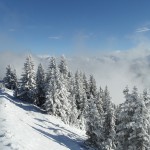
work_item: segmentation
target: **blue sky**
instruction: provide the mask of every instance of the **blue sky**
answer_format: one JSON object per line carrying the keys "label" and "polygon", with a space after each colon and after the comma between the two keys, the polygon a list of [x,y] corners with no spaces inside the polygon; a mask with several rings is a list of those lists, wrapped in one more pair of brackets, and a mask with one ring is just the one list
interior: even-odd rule
{"label": "blue sky", "polygon": [[150,24],[150,0],[0,0],[0,51],[4,51],[8,50],[20,52],[24,51],[39,54],[71,54],[75,52],[84,51],[91,51],[95,52],[99,51],[116,50],[126,50],[135,46],[139,42],[137,39],[141,37],[145,37],[149,38]]}

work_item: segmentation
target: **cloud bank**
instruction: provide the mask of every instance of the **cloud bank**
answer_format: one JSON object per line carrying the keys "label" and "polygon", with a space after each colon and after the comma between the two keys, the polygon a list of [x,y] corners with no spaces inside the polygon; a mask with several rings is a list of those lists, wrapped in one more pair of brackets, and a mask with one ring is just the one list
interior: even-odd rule
{"label": "cloud bank", "polygon": [[138,87],[138,88],[141,93],[143,89],[148,88],[149,88],[150,82],[150,75],[149,77],[150,71],[150,49],[147,49],[143,50],[134,50],[123,52],[119,52],[117,51],[112,53],[99,55],[91,57],[79,57],[73,58],[69,60],[69,63],[74,70],[79,69],[87,73],[88,75],[93,74],[95,76],[98,86],[101,86],[103,88],[107,85],[110,91],[111,96],[113,101],[117,104],[124,101],[124,97],[122,92],[125,87],[129,86],[131,90],[134,85]]}
{"label": "cloud bank", "polygon": [[[109,89],[112,99],[116,104],[120,103],[124,101],[122,90],[128,85],[131,89],[132,90],[133,85],[137,86],[140,92],[145,88],[149,88],[150,86],[150,47],[146,46],[146,47],[140,45],[135,48],[127,51],[117,51],[104,53],[100,53],[94,56],[89,56],[85,55],[79,56],[79,55],[67,57],[68,64],[70,69],[74,72],[78,69],[84,72],[88,75],[92,74],[95,76],[97,83],[98,87],[100,86],[103,88],[107,85]],[[24,62],[27,55],[28,54],[20,54],[12,52],[2,52],[0,56],[0,60],[1,78],[4,75],[6,66],[10,64],[16,68],[19,75],[20,73],[21,75]],[[45,67],[46,68],[47,68],[49,60],[49,56],[45,56],[41,57],[34,55],[33,54],[33,58],[36,65],[36,67],[39,62],[42,62]]]}

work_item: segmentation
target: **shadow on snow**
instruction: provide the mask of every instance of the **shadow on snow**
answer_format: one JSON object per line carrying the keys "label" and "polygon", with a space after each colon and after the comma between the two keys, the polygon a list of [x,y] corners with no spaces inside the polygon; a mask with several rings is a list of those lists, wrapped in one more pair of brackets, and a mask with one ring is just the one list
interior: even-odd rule
{"label": "shadow on snow", "polygon": [[26,111],[33,111],[34,112],[46,114],[46,111],[45,111],[41,109],[35,105],[29,103],[22,100],[18,100],[20,99],[15,98],[7,93],[0,91],[0,98],[4,98],[7,99],[17,106],[25,110]]}
{"label": "shadow on snow", "polygon": [[[47,138],[53,140],[53,141],[58,143],[59,144],[68,148],[71,150],[75,150],[79,149],[80,146],[80,150],[84,150],[82,146],[82,142],[76,139],[74,139],[71,137],[69,137],[65,135],[53,135],[41,129],[31,126],[31,127]],[[49,129],[54,131],[58,130],[60,129],[51,128]]]}
{"label": "shadow on snow", "polygon": [[[80,148],[80,150],[84,150],[84,146],[83,141],[78,135],[68,130],[63,127],[60,127],[59,124],[55,124],[46,119],[33,118],[37,121],[41,123],[42,122],[47,122],[49,125],[47,128],[39,124],[35,123],[35,124],[40,127],[38,128],[27,124],[35,130],[37,131],[44,136],[70,149],[71,150],[75,150]],[[31,111],[39,113],[41,113],[45,114],[46,112],[38,107],[34,105],[23,101],[16,98],[15,98],[4,91],[0,91],[0,98],[4,98],[8,100],[17,106],[21,108],[26,111]],[[53,135],[39,128],[45,129],[44,128],[48,130],[53,130],[54,132],[61,131],[65,132],[68,134],[66,135]],[[58,128],[58,129],[50,127],[50,125],[54,126]]]}

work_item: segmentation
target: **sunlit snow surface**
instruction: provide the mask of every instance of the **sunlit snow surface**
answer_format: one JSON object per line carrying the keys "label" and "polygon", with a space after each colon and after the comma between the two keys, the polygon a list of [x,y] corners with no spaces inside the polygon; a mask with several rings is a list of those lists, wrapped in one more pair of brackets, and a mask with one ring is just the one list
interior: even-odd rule
{"label": "sunlit snow surface", "polygon": [[69,126],[64,124],[61,120],[54,117],[46,114],[41,110],[35,106],[24,103],[19,100],[15,99],[12,95],[12,91],[6,90],[1,90],[0,93],[0,150],[70,150],[85,150],[83,142],[85,140],[86,136],[85,137],[85,132]]}

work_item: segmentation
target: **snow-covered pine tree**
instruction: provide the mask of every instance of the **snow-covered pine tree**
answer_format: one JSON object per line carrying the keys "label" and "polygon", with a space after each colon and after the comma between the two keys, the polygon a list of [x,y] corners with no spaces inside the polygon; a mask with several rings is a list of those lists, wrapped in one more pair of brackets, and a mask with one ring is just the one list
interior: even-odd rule
{"label": "snow-covered pine tree", "polygon": [[63,83],[67,91],[69,92],[70,84],[70,79],[72,75],[71,74],[71,73],[68,68],[66,58],[63,56],[61,56],[60,62],[58,66],[59,69],[59,73],[62,81],[60,82],[64,82]]}
{"label": "snow-covered pine tree", "polygon": [[60,63],[58,66],[59,68],[60,73],[62,74],[63,78],[67,79],[68,77],[68,68],[66,60],[64,56],[61,56]]}
{"label": "snow-covered pine tree", "polygon": [[40,63],[37,70],[36,77],[36,98],[37,96],[36,101],[36,105],[40,107],[42,107],[45,102],[45,75],[43,67],[41,63]]}
{"label": "snow-covered pine tree", "polygon": [[12,76],[11,78],[12,70],[10,65],[9,64],[6,68],[6,74],[3,80],[4,82],[5,87],[9,89],[11,89],[11,84]]}
{"label": "snow-covered pine tree", "polygon": [[[143,91],[142,98],[144,101],[146,107],[148,111],[149,116],[150,114],[150,97],[149,93],[147,89],[144,89]],[[149,130],[149,136],[150,134],[150,126],[148,130]],[[149,121],[149,125],[150,123],[150,116],[149,119],[148,118]]]}
{"label": "snow-covered pine tree", "polygon": [[104,114],[106,112],[107,108],[110,104],[108,103],[112,103],[111,102],[110,98],[111,99],[108,89],[108,88],[106,85],[104,92],[101,88],[100,93],[100,94],[102,98],[103,108]]}
{"label": "snow-covered pine tree", "polygon": [[[59,77],[61,86],[60,89],[61,95],[63,95],[63,97],[59,97],[63,100],[61,100],[62,106],[62,113],[64,109],[66,111],[61,115],[64,115],[63,119],[66,123],[69,122],[70,115],[71,111],[71,102],[73,99],[73,97],[71,97],[72,95],[70,92],[71,85],[70,85],[71,80],[72,76],[71,78],[71,73],[68,68],[66,58],[63,56],[61,56],[61,58],[60,62],[58,66],[59,70],[60,78]],[[66,115],[66,118],[65,116]]]}
{"label": "snow-covered pine tree", "polygon": [[130,127],[129,127],[131,119],[131,115],[130,117],[131,112],[129,110],[130,104],[131,94],[129,94],[129,90],[127,86],[123,91],[124,95],[125,95],[125,99],[126,99],[124,103],[120,104],[117,110],[116,128],[116,149],[119,150],[124,150],[129,148],[127,148],[128,142],[128,138],[131,131],[132,131]]}
{"label": "snow-covered pine tree", "polygon": [[13,73],[12,77],[13,76],[15,83],[14,85],[18,84],[17,83],[17,76],[16,69],[14,69]]}
{"label": "snow-covered pine tree", "polygon": [[74,78],[70,73],[69,84],[69,99],[71,107],[71,110],[69,116],[70,116],[69,123],[69,124],[74,126],[79,127],[79,123],[77,117],[78,119],[78,112],[76,103],[75,94],[75,84],[74,86],[75,83]]}
{"label": "snow-covered pine tree", "polygon": [[114,150],[115,148],[115,135],[116,133],[115,128],[116,116],[114,108],[110,98],[108,89],[106,86],[104,93],[104,101],[102,102],[105,102],[104,116],[103,131],[104,142],[103,143],[103,149],[106,150]]}
{"label": "snow-covered pine tree", "polygon": [[29,55],[28,57],[27,55],[26,62],[24,64],[23,73],[22,75],[20,88],[18,90],[18,97],[24,100],[28,101],[32,103],[34,103],[36,98],[36,83],[35,78],[34,63],[33,63],[31,55]]}
{"label": "snow-covered pine tree", "polygon": [[93,75],[90,75],[89,84],[89,94],[90,98],[95,98],[97,93],[97,91],[96,80],[95,80]]}
{"label": "snow-covered pine tree", "polygon": [[84,125],[84,118],[85,104],[87,100],[86,91],[84,89],[83,85],[83,81],[82,74],[77,71],[75,74],[75,97],[78,113],[78,119],[80,123],[79,127],[80,125],[81,129]]}
{"label": "snow-covered pine tree", "polygon": [[148,132],[149,132],[150,127],[149,120],[149,116],[148,109],[146,108],[144,99],[138,95],[136,86],[135,88],[134,86],[133,91],[131,95],[131,98],[133,102],[132,106],[133,108],[132,125],[132,132],[130,134],[129,141],[129,145],[128,149],[131,150],[135,149],[138,150],[149,150],[150,148],[150,136]]}
{"label": "snow-covered pine tree", "polygon": [[116,132],[117,150],[124,150],[126,149],[131,150],[149,150],[150,148],[149,125],[150,127],[149,120],[149,115],[148,110],[145,105],[144,98],[140,97],[137,91],[137,88],[135,87],[134,86],[133,91],[130,95],[128,88],[125,89],[124,92],[126,100],[123,104],[121,104],[118,110],[117,121]]}
{"label": "snow-covered pine tree", "polygon": [[72,110],[71,109],[71,100],[69,96],[71,95],[69,94],[67,86],[66,81],[62,75],[60,75],[59,80],[58,95],[57,99],[60,101],[59,112],[60,110],[60,116],[61,118],[65,123],[69,123],[70,118],[70,114]]}
{"label": "snow-covered pine tree", "polygon": [[149,111],[150,109],[150,97],[148,93],[148,91],[149,90],[145,89],[143,91],[143,97],[145,104],[148,109]]}
{"label": "snow-covered pine tree", "polygon": [[6,74],[3,80],[4,82],[4,84],[6,88],[15,90],[17,87],[17,79],[16,70],[14,69],[13,71],[11,65],[8,65],[6,68]]}
{"label": "snow-covered pine tree", "polygon": [[85,114],[86,122],[86,133],[88,136],[88,141],[87,139],[88,145],[94,146],[92,147],[96,147],[96,148],[101,150],[103,146],[102,144],[103,142],[103,129],[102,114],[99,114],[99,112],[95,103],[95,99],[91,98],[92,99],[88,99],[86,103],[86,110]]}
{"label": "snow-covered pine tree", "polygon": [[14,91],[14,97],[15,95],[15,91],[17,90],[18,86],[18,81],[16,71],[16,69],[14,69],[11,76],[12,76],[12,88]]}
{"label": "snow-covered pine tree", "polygon": [[13,94],[15,98],[17,96],[17,92],[18,86],[19,85],[17,76],[16,71],[16,69],[14,69],[13,73],[12,71],[13,82],[14,80],[13,85],[14,94]]}
{"label": "snow-covered pine tree", "polygon": [[85,90],[87,97],[88,100],[90,97],[89,85],[87,79],[86,75],[85,74],[84,72],[83,75],[83,89]]}
{"label": "snow-covered pine tree", "polygon": [[87,140],[89,144],[91,144],[98,149],[102,150],[103,146],[104,138],[103,126],[104,118],[104,114],[102,104],[102,100],[100,94],[100,92],[98,92],[96,98],[93,99],[93,98],[87,100],[86,105],[85,113],[86,123],[86,132],[88,136],[88,140]]}
{"label": "snow-covered pine tree", "polygon": [[50,62],[47,73],[46,80],[45,90],[46,92],[46,100],[44,106],[47,112],[51,114],[56,115],[56,103],[55,105],[56,101],[55,103],[56,97],[56,95],[58,91],[58,72],[56,64],[56,61],[54,57],[51,57]]}
{"label": "snow-covered pine tree", "polygon": [[102,117],[102,119],[104,114],[103,105],[103,91],[101,87],[100,88],[99,92],[97,92],[97,97],[96,95],[95,103],[97,107],[97,109],[99,113]]}
{"label": "snow-covered pine tree", "polygon": [[65,123],[69,123],[69,113],[71,108],[69,103],[68,102],[68,98],[69,94],[66,88],[66,84],[64,79],[62,75],[62,74],[59,73],[56,63],[56,59],[53,57],[51,57],[50,62],[49,69],[48,67],[47,79],[46,94],[46,101],[44,105],[45,105],[45,110],[46,108],[47,112],[56,116],[59,116]]}

